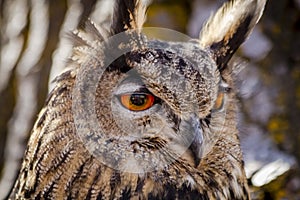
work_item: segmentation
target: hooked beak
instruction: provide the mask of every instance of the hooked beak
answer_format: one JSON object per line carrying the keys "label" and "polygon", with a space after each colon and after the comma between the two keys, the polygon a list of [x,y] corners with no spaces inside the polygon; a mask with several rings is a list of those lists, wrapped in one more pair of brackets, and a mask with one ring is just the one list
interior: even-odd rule
{"label": "hooked beak", "polygon": [[203,132],[201,126],[200,119],[194,114],[187,120],[183,120],[181,123],[180,128],[187,141],[186,141],[189,146],[189,150],[190,150],[194,159],[194,162],[195,166],[198,166],[200,162],[202,156]]}

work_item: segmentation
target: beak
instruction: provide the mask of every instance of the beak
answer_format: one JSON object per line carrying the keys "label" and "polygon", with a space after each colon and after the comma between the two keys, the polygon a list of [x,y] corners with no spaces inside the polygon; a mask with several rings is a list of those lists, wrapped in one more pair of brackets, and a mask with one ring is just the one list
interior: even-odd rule
{"label": "beak", "polygon": [[202,156],[203,132],[202,130],[200,121],[197,115],[193,114],[188,120],[183,120],[180,125],[180,128],[182,132],[182,134],[186,139],[186,144],[189,145],[189,149],[191,152],[194,158],[194,162],[195,166],[198,166],[200,162]]}

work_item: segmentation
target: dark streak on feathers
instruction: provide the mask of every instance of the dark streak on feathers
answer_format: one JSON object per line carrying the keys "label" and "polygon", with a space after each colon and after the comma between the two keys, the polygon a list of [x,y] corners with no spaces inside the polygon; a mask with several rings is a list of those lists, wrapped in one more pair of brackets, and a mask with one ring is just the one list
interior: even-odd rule
{"label": "dark streak on feathers", "polygon": [[130,17],[130,13],[134,13],[135,6],[136,2],[136,0],[116,0],[115,5],[114,13],[113,17],[113,21],[111,29],[111,31],[113,34],[117,34],[127,30],[126,25],[128,28],[132,28],[130,24],[131,20],[132,20]]}
{"label": "dark streak on feathers", "polygon": [[246,38],[249,31],[249,27],[252,19],[253,19],[253,15],[251,14],[252,15],[249,14],[241,23],[235,32],[229,39],[225,41],[224,38],[222,41],[215,43],[211,44],[210,48],[213,54],[214,58],[215,59],[219,69],[221,71],[226,68],[227,64],[240,45],[244,42]]}

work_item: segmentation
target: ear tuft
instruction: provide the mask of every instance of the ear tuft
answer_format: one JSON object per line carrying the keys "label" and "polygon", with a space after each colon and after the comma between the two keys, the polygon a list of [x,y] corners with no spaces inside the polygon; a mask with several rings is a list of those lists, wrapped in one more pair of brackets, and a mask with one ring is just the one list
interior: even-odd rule
{"label": "ear tuft", "polygon": [[111,29],[112,29],[112,33],[115,34],[125,31],[129,29],[141,29],[145,21],[146,17],[146,12],[148,5],[152,2],[149,0],[116,0],[115,5],[115,7],[113,17],[113,21]]}
{"label": "ear tuft", "polygon": [[245,40],[251,32],[256,24],[259,20],[263,12],[265,6],[266,0],[233,0],[226,3],[212,16],[210,18],[202,30],[200,34],[200,44],[202,47],[210,49],[219,68],[221,70],[225,67],[232,56],[238,48]]}

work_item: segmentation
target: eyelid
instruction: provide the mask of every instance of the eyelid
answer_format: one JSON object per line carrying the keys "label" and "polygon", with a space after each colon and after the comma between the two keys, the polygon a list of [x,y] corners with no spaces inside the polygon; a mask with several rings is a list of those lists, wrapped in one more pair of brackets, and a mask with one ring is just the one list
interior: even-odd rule
{"label": "eyelid", "polygon": [[219,86],[219,92],[228,93],[232,90],[231,89],[228,84],[223,81],[222,80]]}
{"label": "eyelid", "polygon": [[114,92],[115,95],[118,96],[128,93],[135,93],[145,91],[147,90],[148,91],[144,85],[140,85],[142,84],[138,82],[128,82],[130,83],[121,84]]}

